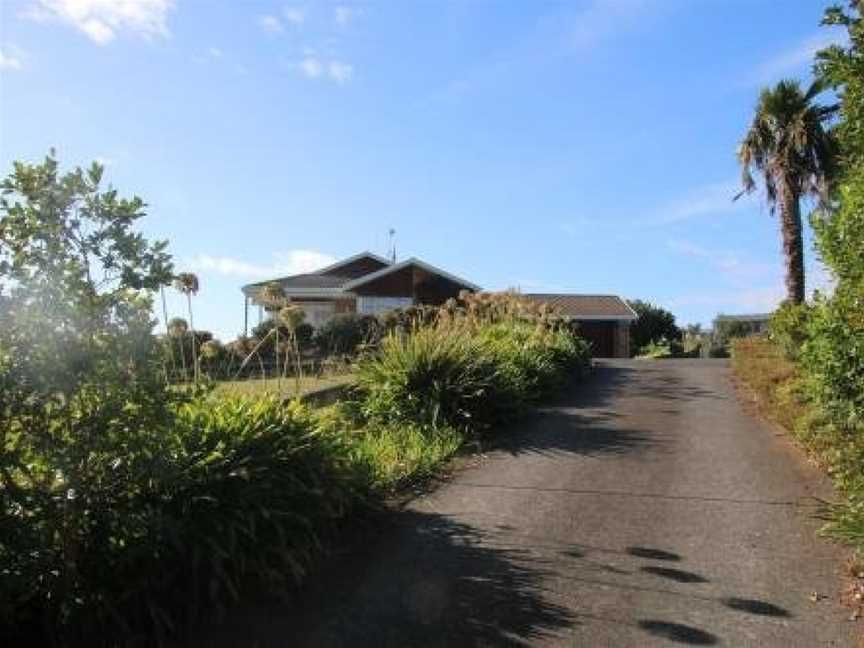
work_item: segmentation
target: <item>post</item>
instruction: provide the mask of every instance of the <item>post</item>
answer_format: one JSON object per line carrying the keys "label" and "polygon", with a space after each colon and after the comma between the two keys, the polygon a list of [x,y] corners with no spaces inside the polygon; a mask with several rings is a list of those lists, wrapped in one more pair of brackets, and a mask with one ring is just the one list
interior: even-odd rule
{"label": "post", "polygon": [[248,296],[244,295],[244,338],[248,336],[248,312],[249,300]]}

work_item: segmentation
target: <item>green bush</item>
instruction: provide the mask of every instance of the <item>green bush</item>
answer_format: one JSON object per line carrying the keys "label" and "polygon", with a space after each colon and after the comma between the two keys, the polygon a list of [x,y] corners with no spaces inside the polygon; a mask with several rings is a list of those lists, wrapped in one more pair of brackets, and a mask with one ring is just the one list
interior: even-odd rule
{"label": "green bush", "polygon": [[327,356],[350,355],[355,354],[361,345],[374,345],[380,336],[378,321],[374,317],[352,314],[334,316],[316,330],[313,341],[321,354]]}
{"label": "green bush", "polygon": [[787,302],[779,307],[771,317],[769,327],[770,337],[786,356],[790,359],[796,359],[800,354],[805,343],[809,339],[808,323],[811,307],[806,304],[795,304]]}
{"label": "green bush", "polygon": [[[116,443],[110,443],[111,455],[89,453],[90,471],[74,488],[57,493],[48,480],[17,479],[18,497],[31,503],[26,511],[7,519],[9,534],[0,551],[4,567],[3,592],[8,608],[3,610],[8,637],[32,641],[47,630],[52,640],[72,644],[110,645],[140,636],[167,638],[204,612],[234,601],[243,587],[255,585],[279,589],[300,580],[320,547],[323,534],[368,496],[366,466],[353,460],[345,436],[320,430],[311,412],[296,404],[286,406],[278,400],[202,399],[180,407],[172,423],[151,428],[148,447],[137,441],[134,454],[116,455]],[[98,430],[106,437],[122,436],[129,421],[118,421],[116,427],[101,419]],[[43,458],[38,467],[47,475],[60,466]]]}
{"label": "green bush", "polygon": [[363,412],[369,419],[380,420],[412,421],[433,426],[468,425],[486,406],[485,401],[494,385],[496,368],[481,351],[479,344],[472,337],[438,327],[422,327],[409,334],[390,333],[383,339],[378,352],[360,360],[357,369],[357,385],[363,394]]}
{"label": "green bush", "polygon": [[812,310],[807,329],[807,340],[801,355],[801,361],[809,377],[812,393],[832,416],[838,425],[851,431],[864,432],[864,302],[850,291],[840,286],[831,298],[820,299]]}
{"label": "green bush", "polygon": [[383,340],[378,352],[364,358],[358,363],[357,382],[362,395],[362,408],[366,416],[375,420],[404,420],[432,426],[483,427],[493,422],[510,418],[530,403],[582,372],[590,357],[588,345],[565,329],[549,328],[539,324],[515,320],[475,324],[461,319],[418,328],[410,334],[391,333]]}

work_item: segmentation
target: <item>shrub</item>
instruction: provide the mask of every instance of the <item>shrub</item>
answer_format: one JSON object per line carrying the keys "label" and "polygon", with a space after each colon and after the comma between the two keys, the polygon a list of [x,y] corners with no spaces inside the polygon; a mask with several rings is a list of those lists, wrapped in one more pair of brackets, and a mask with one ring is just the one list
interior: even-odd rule
{"label": "shrub", "polygon": [[809,336],[808,323],[811,308],[805,304],[796,304],[789,302],[785,302],[775,312],[772,316],[769,325],[770,337],[778,346],[788,359],[796,359]]}
{"label": "shrub", "polygon": [[[0,552],[9,571],[4,576],[4,591],[13,608],[5,611],[18,625],[18,637],[33,640],[40,622],[49,621],[48,627],[61,643],[90,643],[98,636],[104,646],[142,634],[163,639],[185,626],[202,611],[216,609],[235,599],[242,587],[254,584],[280,589],[300,579],[318,551],[323,533],[367,497],[365,466],[352,460],[345,436],[318,430],[313,415],[298,403],[287,406],[276,400],[207,399],[181,406],[172,425],[154,430],[146,458],[117,456],[89,457],[102,467],[77,487],[71,503],[66,491],[59,498],[44,484],[17,482],[30,501],[26,525],[17,520],[15,537]],[[118,434],[103,421],[102,434]],[[68,562],[74,546],[74,567]],[[29,618],[30,628],[19,626]]]}
{"label": "shrub", "polygon": [[852,431],[861,431],[864,427],[864,310],[861,299],[856,297],[853,290],[847,290],[841,285],[830,299],[824,298],[818,301],[812,311],[807,329],[808,340],[803,349],[801,360],[811,380],[810,384],[813,394],[833,417],[837,424]]}
{"label": "shrub", "polygon": [[324,356],[347,355],[354,355],[360,346],[366,344],[374,344],[377,340],[379,335],[378,331],[379,327],[377,320],[373,317],[353,314],[336,315],[323,324],[315,333],[313,342]]}
{"label": "shrub", "polygon": [[363,412],[371,419],[412,421],[424,425],[481,428],[493,422],[510,418],[531,402],[559,386],[569,377],[580,374],[588,364],[590,356],[588,344],[571,333],[569,329],[550,319],[517,319],[510,314],[496,322],[488,309],[496,298],[486,298],[481,314],[469,308],[459,314],[438,318],[437,324],[418,327],[410,333],[390,333],[382,342],[378,351],[361,359],[357,372]]}
{"label": "shrub", "polygon": [[475,418],[483,407],[483,399],[492,388],[496,368],[482,353],[477,341],[468,336],[439,327],[422,327],[409,334],[390,333],[384,339],[378,352],[361,360],[357,369],[357,385],[363,393],[363,411],[366,416],[374,420],[412,421],[429,425],[465,425]]}

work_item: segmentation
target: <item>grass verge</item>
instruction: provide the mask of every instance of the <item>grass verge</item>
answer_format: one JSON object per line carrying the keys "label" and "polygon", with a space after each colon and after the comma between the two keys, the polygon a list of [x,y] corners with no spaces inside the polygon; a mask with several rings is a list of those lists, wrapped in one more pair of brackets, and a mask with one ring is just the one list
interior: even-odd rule
{"label": "grass verge", "polygon": [[843,500],[832,508],[830,521],[824,529],[825,533],[852,546],[860,557],[864,554],[864,440],[852,431],[840,429],[832,423],[830,418],[808,394],[806,378],[794,363],[787,359],[777,345],[765,338],[751,337],[737,340],[733,344],[732,365],[734,373],[752,393],[762,414],[785,428],[794,440],[820,464],[832,478]]}

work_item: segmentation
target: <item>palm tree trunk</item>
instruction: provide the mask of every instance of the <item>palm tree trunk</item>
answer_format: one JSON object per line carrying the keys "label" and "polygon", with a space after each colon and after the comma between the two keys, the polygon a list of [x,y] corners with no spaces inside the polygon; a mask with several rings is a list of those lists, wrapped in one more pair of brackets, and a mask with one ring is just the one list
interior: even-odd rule
{"label": "palm tree trunk", "polygon": [[805,281],[803,239],[799,195],[787,182],[781,182],[778,188],[782,239],[786,275],[785,282],[788,301],[795,304],[803,303],[805,299]]}
{"label": "palm tree trunk", "polygon": [[187,304],[188,308],[191,337],[191,343],[193,367],[193,378],[196,383],[199,376],[198,363],[198,359],[196,351],[196,340],[195,331],[191,301],[191,293],[187,293]]}
{"label": "palm tree trunk", "polygon": [[[169,332],[167,305],[164,288],[164,285],[160,285],[160,292],[162,309],[164,326],[165,326],[165,337],[170,353],[171,371],[176,377],[176,360],[174,355],[173,342]],[[168,374],[169,370],[167,365],[165,369],[166,377],[166,382],[171,382],[168,379]]]}

